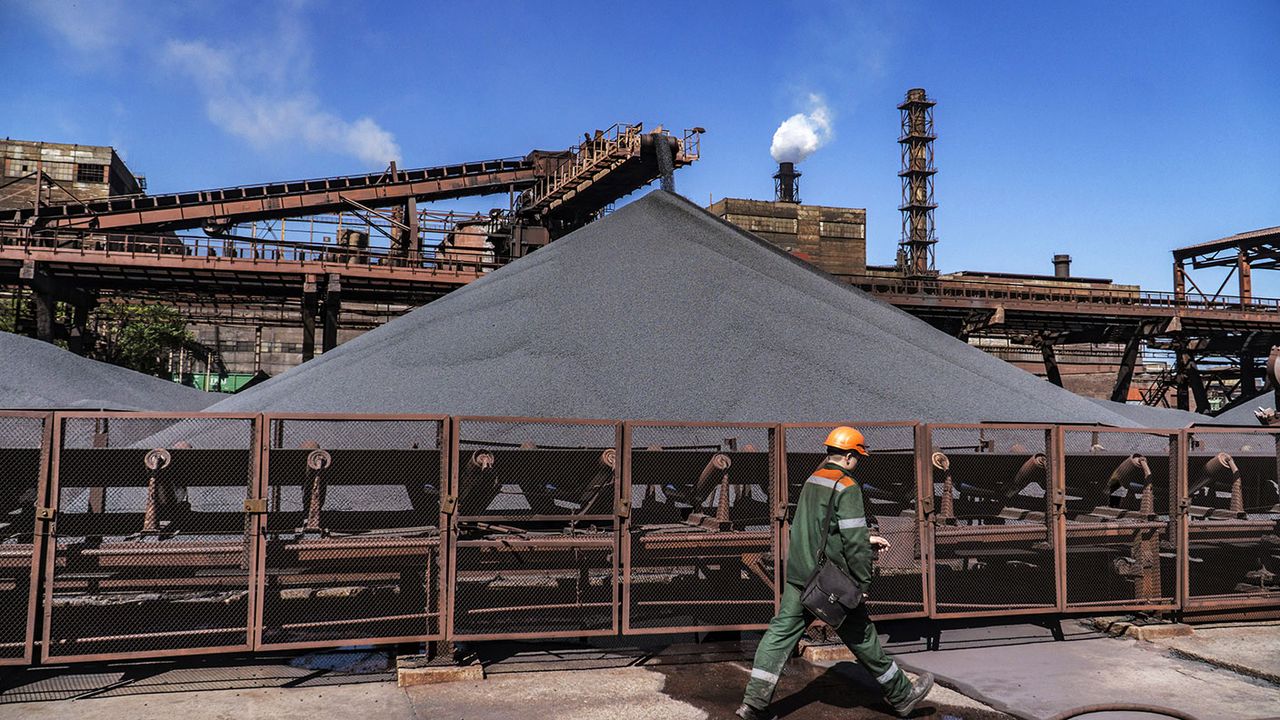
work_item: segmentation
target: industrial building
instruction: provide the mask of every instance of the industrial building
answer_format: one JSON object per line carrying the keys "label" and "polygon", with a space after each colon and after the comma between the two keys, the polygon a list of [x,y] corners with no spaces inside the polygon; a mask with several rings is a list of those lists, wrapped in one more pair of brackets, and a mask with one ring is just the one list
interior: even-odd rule
{"label": "industrial building", "polygon": [[[233,390],[254,376],[274,376],[436,298],[597,218],[615,201],[656,179],[673,188],[673,171],[699,159],[701,127],[676,136],[661,127],[646,132],[640,124],[620,124],[590,133],[569,150],[534,150],[526,156],[404,171],[393,164],[380,173],[148,196],[111,148],[8,141],[5,151],[7,209],[0,209],[0,280],[19,329],[46,340],[61,339],[79,345],[98,303],[155,303],[179,308],[198,341],[172,358],[173,374],[204,387]],[[961,339],[1076,392],[1098,398],[1211,411],[1242,405],[1262,392],[1263,363],[1280,336],[1274,301],[1252,297],[1251,271],[1273,266],[1275,229],[1242,235],[1175,252],[1175,293],[1170,297],[1109,279],[1074,277],[1066,254],[1053,258],[1054,273],[992,273],[977,269],[946,273],[937,271],[934,99],[915,87],[900,102],[901,232],[894,265],[868,263],[866,208],[807,205],[800,201],[800,168],[788,161],[776,168],[773,199],[724,198],[711,203],[711,213]],[[417,203],[483,195],[505,196],[506,204],[484,215],[421,210]],[[1239,275],[1239,297],[1200,293],[1191,270],[1227,266]]]}
{"label": "industrial building", "polygon": [[41,206],[137,195],[146,189],[145,178],[135,176],[112,147],[28,141],[5,138],[0,141],[0,156],[3,160],[3,175],[0,179],[0,210],[33,208]]}

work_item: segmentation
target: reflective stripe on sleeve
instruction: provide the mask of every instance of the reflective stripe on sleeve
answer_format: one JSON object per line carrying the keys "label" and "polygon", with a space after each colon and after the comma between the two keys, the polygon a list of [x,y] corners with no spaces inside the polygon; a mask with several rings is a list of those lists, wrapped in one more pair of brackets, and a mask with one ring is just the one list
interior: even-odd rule
{"label": "reflective stripe on sleeve", "polygon": [[810,476],[806,482],[815,484],[828,489],[834,488],[835,492],[840,493],[854,485],[851,483],[845,484],[835,480],[814,476]]}
{"label": "reflective stripe on sleeve", "polygon": [[839,529],[863,528],[867,528],[867,521],[865,517],[840,519],[838,525]]}

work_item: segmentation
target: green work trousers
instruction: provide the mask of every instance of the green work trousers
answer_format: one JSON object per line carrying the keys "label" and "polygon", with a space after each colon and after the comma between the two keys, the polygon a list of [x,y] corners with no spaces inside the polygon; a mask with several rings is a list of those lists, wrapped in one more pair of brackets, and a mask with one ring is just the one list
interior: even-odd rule
{"label": "green work trousers", "polygon": [[[757,709],[766,709],[771,702],[779,677],[805,629],[814,618],[804,608],[800,600],[803,588],[791,583],[785,583],[778,613],[771,621],[757,649],[750,678],[746,688],[744,702]],[[904,700],[911,692],[911,683],[907,677],[883,651],[874,625],[869,618],[864,604],[849,614],[837,633],[853,653],[861,665],[866,668],[881,686],[887,701],[894,703]]]}

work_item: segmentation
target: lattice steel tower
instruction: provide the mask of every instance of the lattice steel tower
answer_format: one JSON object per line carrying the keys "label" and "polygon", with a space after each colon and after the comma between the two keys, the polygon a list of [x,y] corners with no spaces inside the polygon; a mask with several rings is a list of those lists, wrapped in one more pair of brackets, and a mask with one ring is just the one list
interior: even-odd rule
{"label": "lattice steel tower", "polygon": [[935,174],[933,144],[936,137],[934,133],[933,108],[936,103],[928,98],[923,88],[913,88],[907,92],[905,101],[900,105],[902,129],[899,141],[901,149],[902,167],[899,176],[902,180],[902,233],[897,261],[898,269],[908,276],[927,276],[936,275],[934,248],[936,241],[934,215],[935,203],[933,178]]}

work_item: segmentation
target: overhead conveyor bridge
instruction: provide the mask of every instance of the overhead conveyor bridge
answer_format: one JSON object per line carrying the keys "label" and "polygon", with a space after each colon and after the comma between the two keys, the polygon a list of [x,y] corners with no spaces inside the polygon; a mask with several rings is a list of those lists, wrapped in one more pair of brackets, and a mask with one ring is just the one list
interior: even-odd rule
{"label": "overhead conveyor bridge", "polygon": [[414,202],[432,202],[470,196],[520,193],[519,215],[546,223],[579,224],[613,202],[663,176],[658,150],[664,147],[670,155],[672,170],[697,160],[700,129],[688,130],[679,140],[660,128],[647,133],[640,123],[616,125],[588,136],[582,144],[565,151],[534,151],[522,158],[507,158],[405,170],[392,165],[378,173],[289,181],[157,195],[130,196],[0,211],[0,223],[36,233],[41,230],[159,232],[201,228],[214,235],[236,225],[258,221],[329,214],[353,207],[380,208]]}

